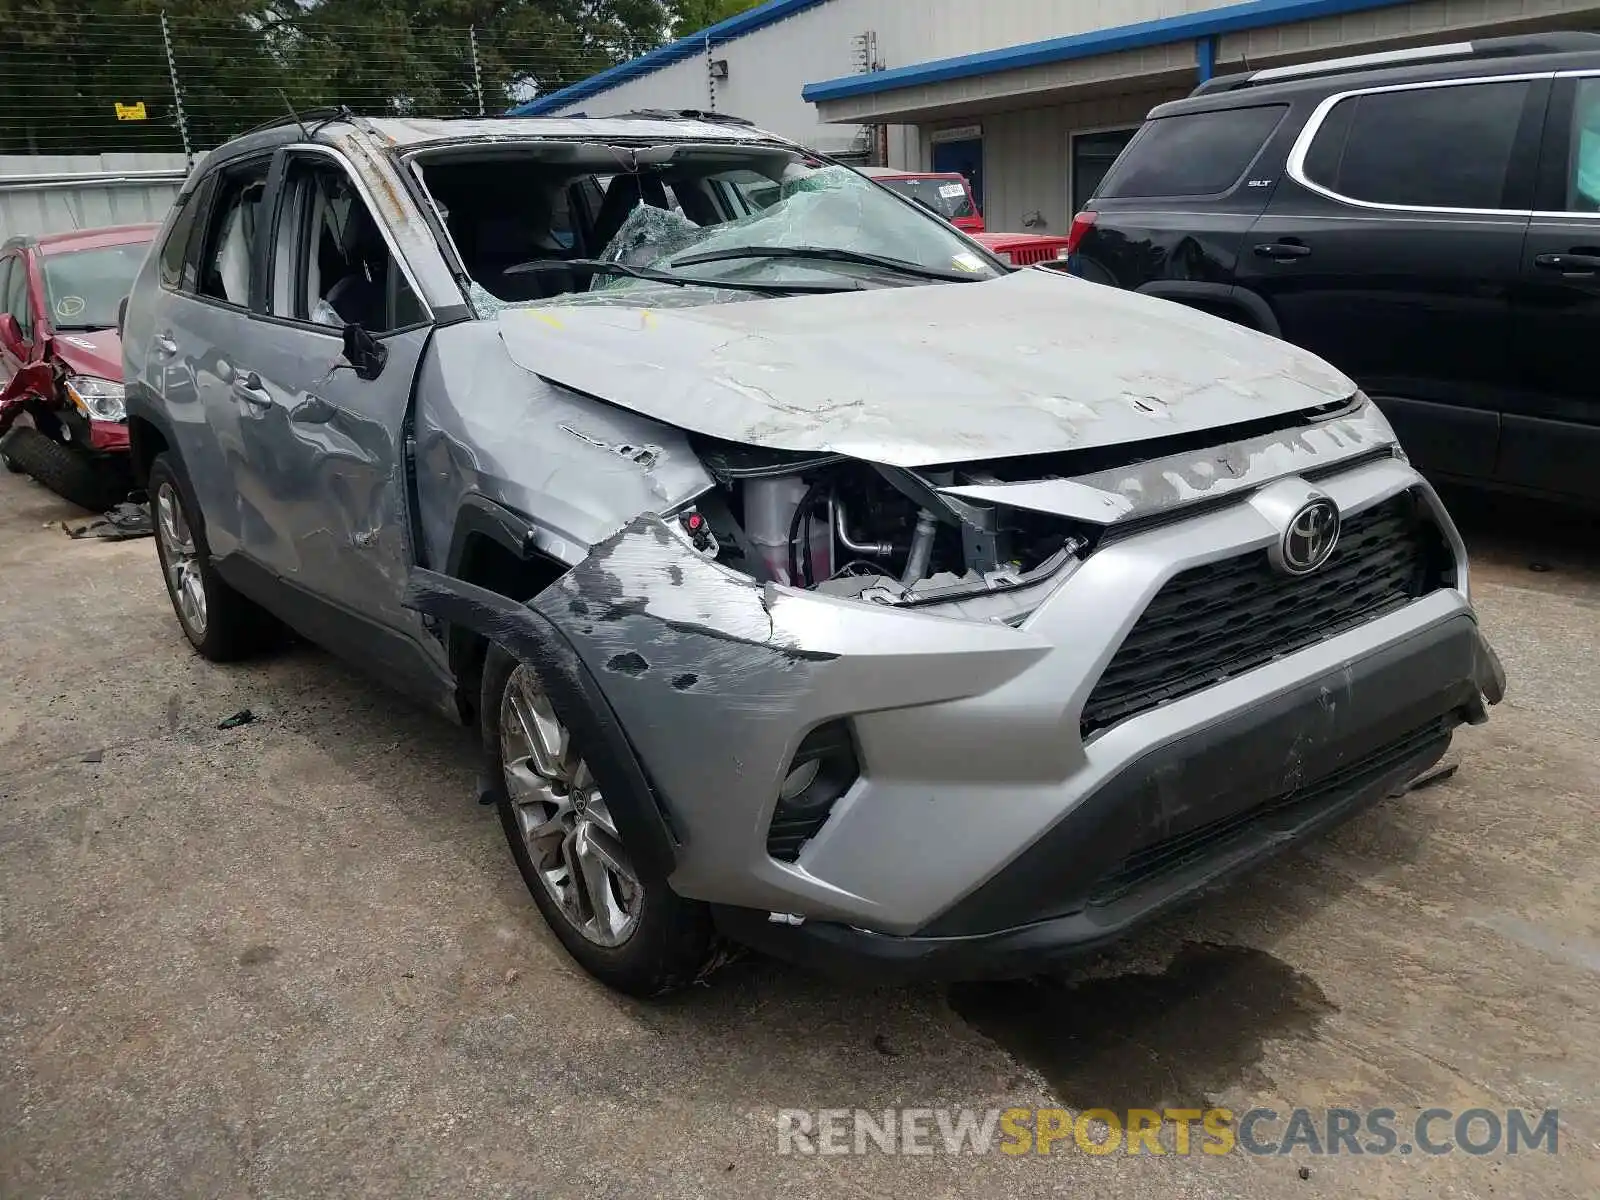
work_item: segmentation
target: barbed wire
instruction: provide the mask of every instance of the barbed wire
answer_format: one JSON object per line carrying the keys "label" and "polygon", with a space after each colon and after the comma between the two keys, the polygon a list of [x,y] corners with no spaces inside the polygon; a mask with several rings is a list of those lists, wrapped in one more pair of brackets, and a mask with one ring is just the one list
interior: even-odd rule
{"label": "barbed wire", "polygon": [[424,117],[492,115],[620,65],[619,81],[649,73],[630,64],[661,41],[551,29],[524,31],[485,26],[418,29],[399,19],[364,25],[316,20],[310,9],[307,16],[264,26],[213,17],[163,17],[159,14],[49,14],[48,22],[10,21],[0,62],[0,154],[84,154],[204,151],[251,127],[295,111],[344,105],[361,114]]}

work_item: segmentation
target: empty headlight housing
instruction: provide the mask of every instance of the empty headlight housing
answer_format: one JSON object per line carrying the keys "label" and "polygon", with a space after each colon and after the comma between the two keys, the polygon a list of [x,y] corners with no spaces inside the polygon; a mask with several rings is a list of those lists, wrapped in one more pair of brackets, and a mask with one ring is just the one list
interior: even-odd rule
{"label": "empty headlight housing", "polygon": [[767,836],[767,849],[770,856],[782,862],[796,862],[802,846],[821,829],[838,799],[847,792],[859,776],[859,765],[849,729],[845,721],[837,720],[820,726],[807,735],[795,753],[781,786],[778,801]]}
{"label": "empty headlight housing", "polygon": [[69,396],[77,407],[92,419],[104,421],[120,421],[125,419],[125,389],[123,383],[90,376],[77,376],[67,380],[65,385]]}

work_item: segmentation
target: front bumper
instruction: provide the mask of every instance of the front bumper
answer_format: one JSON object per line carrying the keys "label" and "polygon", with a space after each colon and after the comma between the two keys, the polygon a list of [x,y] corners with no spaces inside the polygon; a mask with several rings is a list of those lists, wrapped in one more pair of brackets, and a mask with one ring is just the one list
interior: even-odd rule
{"label": "front bumper", "polygon": [[[604,695],[663,812],[674,846],[671,884],[680,894],[710,902],[730,934],[797,958],[879,961],[942,974],[1036,969],[1039,957],[1099,942],[1382,794],[1438,757],[1458,722],[1478,719],[1503,685],[1467,602],[1465,552],[1432,492],[1403,462],[1384,458],[1318,481],[1348,515],[1413,490],[1431,506],[1456,558],[1455,582],[1385,615],[1083,738],[1079,720],[1094,684],[1152,598],[1180,571],[1264,549],[1281,531],[1249,497],[1101,546],[1017,628],[893,610],[752,584],[694,555],[664,526],[641,519],[533,602],[568,640]],[[783,777],[800,741],[820,724],[848,718],[863,771],[793,864],[769,856],[765,842]]]}
{"label": "front bumper", "polygon": [[89,445],[92,450],[102,453],[126,453],[129,449],[129,433],[126,421],[106,421],[89,419]]}
{"label": "front bumper", "polygon": [[1413,779],[1443,756],[1455,725],[1482,718],[1485,694],[1497,699],[1505,684],[1499,665],[1469,615],[1462,614],[1162,745],[1134,760],[1071,810],[1004,869],[916,934],[895,937],[834,922],[775,922],[767,912],[723,906],[713,909],[725,934],[783,958],[834,973],[864,973],[897,979],[1021,976],[1116,939],[1164,910],[1201,896],[1306,837],[1320,832]]}

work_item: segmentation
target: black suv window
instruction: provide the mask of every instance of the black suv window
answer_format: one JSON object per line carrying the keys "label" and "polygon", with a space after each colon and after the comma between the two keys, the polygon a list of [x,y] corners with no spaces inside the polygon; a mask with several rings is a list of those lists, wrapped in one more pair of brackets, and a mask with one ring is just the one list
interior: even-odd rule
{"label": "black suv window", "polygon": [[1503,207],[1507,172],[1531,84],[1528,80],[1412,89],[1352,96],[1335,104],[1318,129],[1304,163],[1305,178],[1343,196],[1379,204],[1440,208],[1495,209]]}
{"label": "black suv window", "polygon": [[1282,104],[1182,114],[1148,121],[1106,175],[1096,195],[1108,198],[1207,195],[1226,191],[1238,181],[1278,124],[1287,108]]}
{"label": "black suv window", "polygon": [[1600,212],[1600,79],[1586,78],[1578,81],[1573,121],[1566,193],[1565,211],[1591,213]]}

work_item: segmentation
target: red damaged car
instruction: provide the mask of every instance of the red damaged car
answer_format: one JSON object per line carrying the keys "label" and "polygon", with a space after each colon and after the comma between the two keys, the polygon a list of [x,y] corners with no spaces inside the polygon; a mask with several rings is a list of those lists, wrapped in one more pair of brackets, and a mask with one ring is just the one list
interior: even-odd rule
{"label": "red damaged car", "polygon": [[0,246],[0,455],[10,469],[25,472],[66,499],[96,512],[123,500],[131,485],[118,323],[119,305],[128,292],[159,226],[140,224],[13,239]]}

